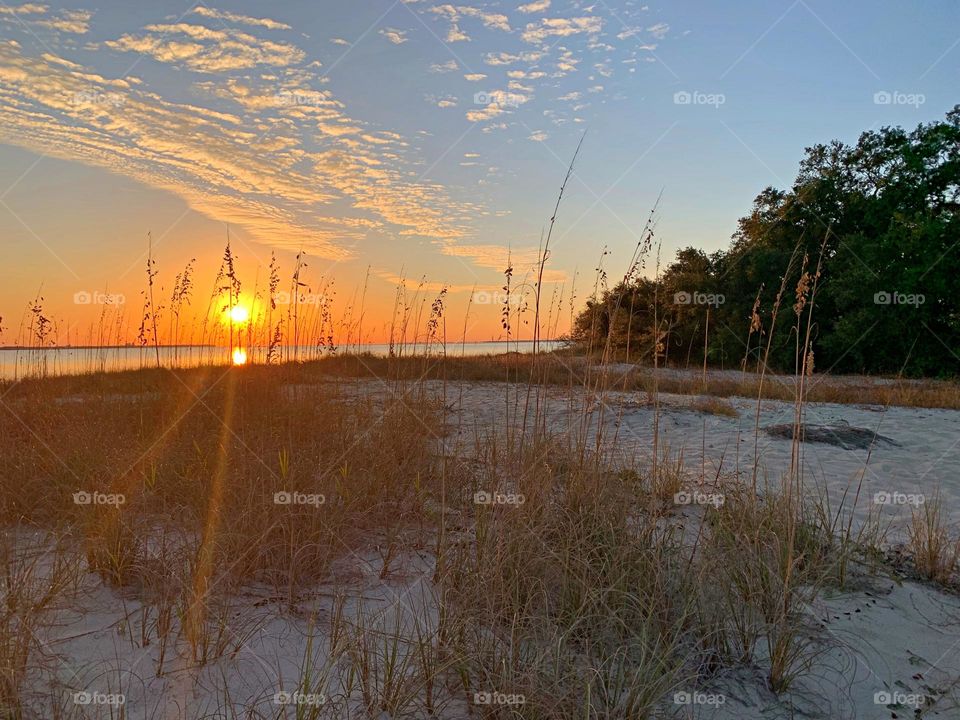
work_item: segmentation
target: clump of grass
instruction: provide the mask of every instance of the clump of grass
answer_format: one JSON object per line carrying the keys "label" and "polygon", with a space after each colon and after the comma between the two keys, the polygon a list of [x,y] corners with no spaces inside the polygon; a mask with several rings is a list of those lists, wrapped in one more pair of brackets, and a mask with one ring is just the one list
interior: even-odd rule
{"label": "clump of grass", "polygon": [[5,527],[0,538],[0,622],[0,713],[3,717],[20,718],[26,716],[24,683],[28,673],[55,667],[55,659],[43,642],[46,626],[56,622],[56,610],[63,608],[65,598],[77,589],[80,576],[79,567],[68,546],[45,534],[38,536],[34,531],[17,527]]}
{"label": "clump of grass", "polygon": [[942,502],[938,493],[936,497],[912,511],[911,523],[909,527],[909,547],[916,570],[923,578],[946,584],[953,579],[960,561],[960,538],[951,539],[942,514]]}
{"label": "clump of grass", "polygon": [[690,406],[694,410],[708,414],[734,418],[739,416],[739,411],[734,407],[732,403],[721,398],[709,397],[702,397],[692,402]]}
{"label": "clump of grass", "polygon": [[700,591],[707,593],[704,624],[718,624],[714,650],[725,661],[750,662],[762,660],[766,663],[769,685],[776,693],[786,690],[800,671],[808,665],[815,646],[811,638],[806,607],[822,586],[825,560],[813,537],[800,522],[800,508],[787,487],[779,491],[769,491],[760,496],[746,489],[727,493],[723,503],[708,513],[707,520],[710,530],[704,543],[706,555],[713,559],[710,570],[703,580]]}
{"label": "clump of grass", "polygon": [[655,516],[643,511],[644,502],[594,464],[554,455],[549,464],[537,461],[536,452],[519,461],[520,479],[512,495],[523,496],[523,503],[465,508],[476,520],[469,538],[449,548],[439,580],[462,627],[472,629],[460,639],[461,681],[469,698],[476,692],[497,692],[525,696],[525,717],[643,717],[684,674],[687,659],[684,643],[691,614],[689,574],[684,572],[678,534],[659,525]]}

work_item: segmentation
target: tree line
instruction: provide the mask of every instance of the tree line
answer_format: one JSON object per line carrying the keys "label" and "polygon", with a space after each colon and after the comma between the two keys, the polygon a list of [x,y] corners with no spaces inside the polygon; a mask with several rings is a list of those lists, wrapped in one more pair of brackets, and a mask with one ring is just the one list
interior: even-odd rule
{"label": "tree line", "polygon": [[794,372],[802,363],[796,354],[809,332],[815,371],[954,377],[960,371],[960,111],[959,104],[941,121],[922,124],[912,131],[893,126],[864,132],[854,146],[835,141],[807,148],[797,176],[790,190],[768,187],[758,194],[748,215],[741,218],[728,248],[711,254],[689,246],[652,279],[633,272],[615,286],[596,291],[574,322],[571,338],[583,346],[662,364],[755,368],[765,361],[772,369]]}

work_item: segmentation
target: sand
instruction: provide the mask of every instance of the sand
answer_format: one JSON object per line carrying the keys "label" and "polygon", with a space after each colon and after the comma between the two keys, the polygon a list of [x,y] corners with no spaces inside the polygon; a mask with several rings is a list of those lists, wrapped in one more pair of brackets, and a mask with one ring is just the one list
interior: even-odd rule
{"label": "sand", "polygon": [[[41,639],[48,667],[56,667],[54,684],[36,677],[31,704],[42,718],[51,714],[50,698],[67,704],[73,692],[124,693],[127,718],[211,717],[229,707],[276,717],[276,694],[297,691],[297,672],[311,643],[318,670],[335,661],[329,653],[329,620],[336,592],[347,593],[346,617],[355,619],[358,602],[379,610],[384,629],[392,626],[398,611],[403,623],[436,623],[436,606],[430,585],[434,557],[426,551],[405,554],[382,580],[382,559],[375,553],[344,556],[330,582],[296,595],[292,604],[266,587],[248,586],[222,610],[233,632],[222,657],[199,669],[170,650],[163,677],[156,677],[160,647],[141,644],[141,625],[152,622],[139,603],[89,575]],[[914,717],[914,709],[922,709],[925,717],[960,718],[960,598],[928,585],[864,575],[849,593],[820,595],[807,611],[819,653],[815,666],[781,697],[768,690],[759,669],[741,668],[721,674],[710,687],[689,688],[663,706],[665,716],[746,720],[777,718],[869,719]],[[808,442],[801,444],[804,473],[811,483],[824,487],[835,504],[851,494],[862,477],[863,489],[854,513],[859,523],[876,511],[891,525],[888,543],[902,541],[911,507],[898,499],[942,497],[950,521],[956,524],[960,498],[960,411],[812,404],[805,409],[804,422],[824,426],[846,426],[878,432],[890,439],[867,448]],[[651,458],[654,413],[659,412],[662,443],[673,453],[683,452],[692,488],[704,477],[749,484],[753,479],[755,453],[759,483],[776,482],[791,464],[791,439],[755,431],[756,399],[730,398],[736,418],[696,410],[697,397],[661,394],[656,408],[649,397],[636,393],[612,393],[603,398],[549,387],[541,399],[550,429],[573,440],[584,437],[583,408],[588,407],[587,433],[603,428],[603,451],[614,462],[642,464]],[[437,451],[468,454],[476,434],[521,423],[527,388],[496,383],[428,384],[428,391],[448,406],[448,433]],[[764,399],[760,404],[759,428],[794,422],[793,405]],[[348,383],[348,391],[373,396],[390,394],[387,384],[368,380]],[[463,703],[447,707],[444,718],[468,717]],[[109,706],[87,706],[87,717],[109,717]],[[290,386],[290,393],[323,392],[323,386]],[[877,493],[887,493],[894,503],[875,503]],[[341,707],[339,717],[349,717],[357,708]]]}

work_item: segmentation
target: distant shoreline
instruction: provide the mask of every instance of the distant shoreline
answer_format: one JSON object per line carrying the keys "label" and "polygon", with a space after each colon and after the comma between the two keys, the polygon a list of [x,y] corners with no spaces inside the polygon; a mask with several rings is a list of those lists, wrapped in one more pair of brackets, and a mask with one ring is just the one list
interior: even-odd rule
{"label": "distant shoreline", "polygon": [[67,350],[106,350],[125,349],[134,350],[139,349],[148,350],[152,350],[156,348],[164,349],[183,348],[216,348],[221,346],[192,344],[168,345],[161,344],[157,345],[150,344],[145,346],[133,345],[67,345],[45,346],[0,346],[0,351],[25,350],[42,350],[46,351]]}
{"label": "distant shoreline", "polygon": [[[0,351],[33,350],[55,351],[60,350],[141,350],[150,351],[156,348],[163,349],[183,349],[187,348],[200,349],[228,349],[227,345],[193,344],[160,345],[149,344],[144,346],[136,345],[66,345],[44,346],[0,346]],[[484,341],[467,341],[466,345],[502,345],[533,344],[532,340],[488,340]],[[365,343],[358,346],[352,343],[343,347],[348,348],[389,347],[389,342],[382,343]],[[540,343],[553,343],[562,341],[554,339],[540,339]],[[447,343],[448,347],[460,346],[463,342],[455,342]],[[283,345],[284,348],[295,347],[291,345]],[[302,345],[299,347],[311,347]]]}

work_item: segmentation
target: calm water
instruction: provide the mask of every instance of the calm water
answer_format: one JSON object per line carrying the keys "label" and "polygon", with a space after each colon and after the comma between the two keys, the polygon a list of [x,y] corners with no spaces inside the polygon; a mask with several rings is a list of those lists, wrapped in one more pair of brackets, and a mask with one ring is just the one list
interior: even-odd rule
{"label": "calm water", "polygon": [[[53,348],[40,350],[32,349],[0,349],[0,381],[38,375],[71,375],[95,372],[137,369],[156,366],[156,354],[154,348],[121,347],[117,348]],[[232,362],[232,352],[226,348],[201,346],[183,346],[179,347],[160,347],[160,363],[167,367],[193,367],[203,365],[223,365]],[[529,341],[512,341],[457,344],[449,344],[446,348],[447,356],[476,356],[509,352],[530,353],[534,344]],[[338,354],[364,352],[385,356],[390,352],[387,344],[370,344],[338,349]],[[265,361],[266,351],[263,347],[246,349],[247,362],[258,363]],[[315,359],[321,355],[314,347],[296,348],[296,359],[303,360]],[[406,346],[404,355],[424,354],[424,346]],[[549,351],[562,345],[555,341],[541,341],[541,350]],[[294,360],[294,348],[284,348],[283,360]],[[439,354],[442,349],[433,345],[431,354]]]}

